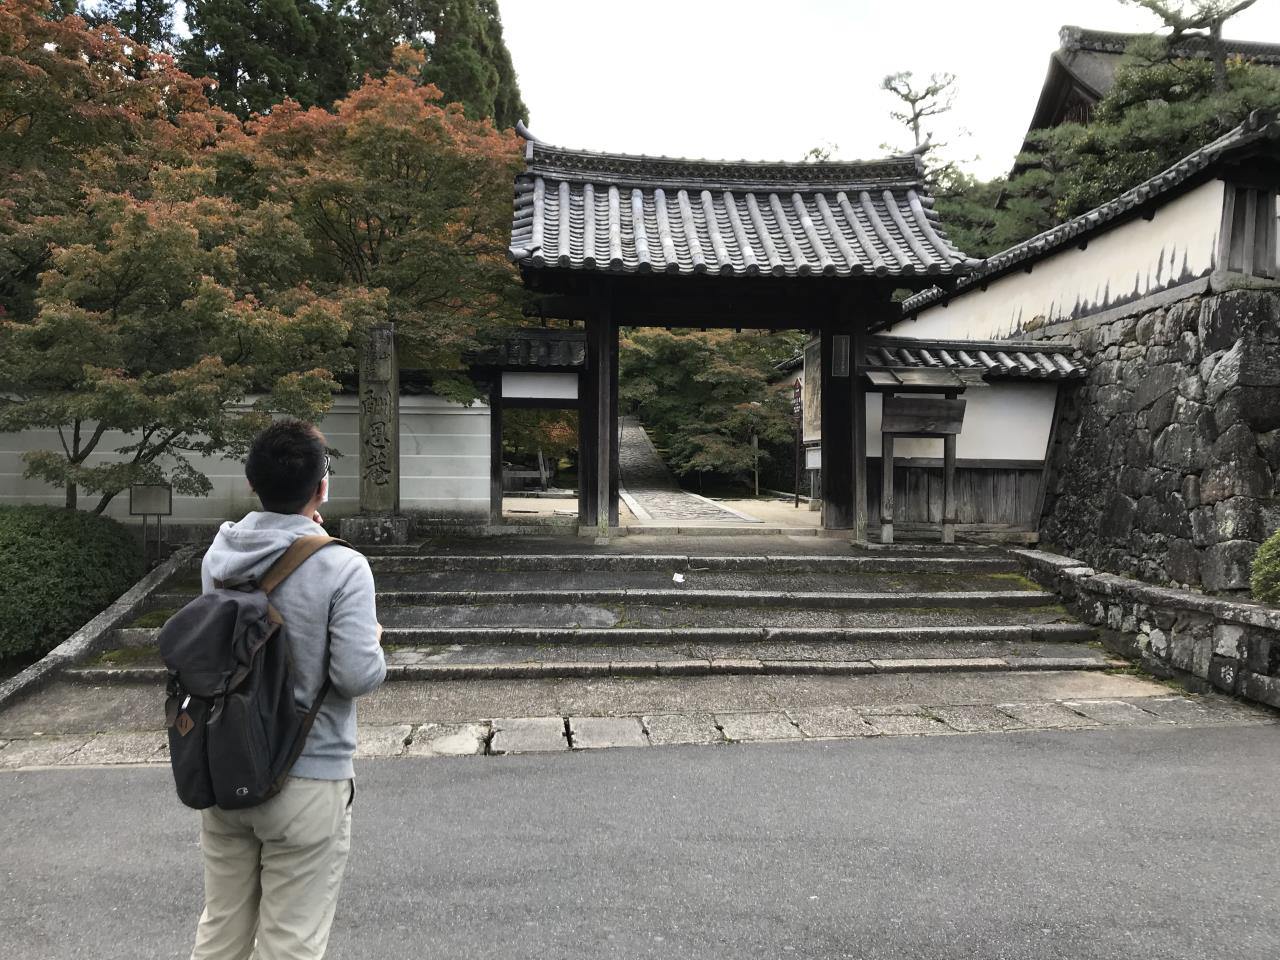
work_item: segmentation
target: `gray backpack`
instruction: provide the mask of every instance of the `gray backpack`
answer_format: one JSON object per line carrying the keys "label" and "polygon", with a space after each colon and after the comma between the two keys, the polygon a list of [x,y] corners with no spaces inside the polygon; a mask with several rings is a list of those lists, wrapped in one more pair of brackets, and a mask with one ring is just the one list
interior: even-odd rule
{"label": "gray backpack", "polygon": [[317,713],[330,688],[328,637],[325,644],[325,681],[310,708],[295,704],[292,662],[282,617],[269,602],[269,594],[317,551],[340,540],[325,536],[310,536],[296,539],[259,580],[244,578],[218,582],[215,589],[191,601],[168,620],[159,633],[160,652],[168,671],[165,711],[172,769],[179,799],[198,810],[213,806],[228,810],[257,806],[278,793],[304,745]]}

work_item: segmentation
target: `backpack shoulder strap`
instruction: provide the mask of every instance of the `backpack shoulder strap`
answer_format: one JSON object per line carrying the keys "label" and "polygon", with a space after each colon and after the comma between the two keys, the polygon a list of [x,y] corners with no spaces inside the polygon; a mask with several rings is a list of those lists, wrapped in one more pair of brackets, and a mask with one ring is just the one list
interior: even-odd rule
{"label": "backpack shoulder strap", "polygon": [[259,579],[259,588],[268,595],[302,565],[308,558],[321,549],[331,544],[351,546],[342,540],[323,535],[301,537],[295,540]]}

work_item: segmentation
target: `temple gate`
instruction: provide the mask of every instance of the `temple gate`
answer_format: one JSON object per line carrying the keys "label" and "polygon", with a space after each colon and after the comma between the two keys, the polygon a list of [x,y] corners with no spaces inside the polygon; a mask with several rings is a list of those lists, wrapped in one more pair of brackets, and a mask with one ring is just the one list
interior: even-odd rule
{"label": "temple gate", "polygon": [[923,182],[923,166],[916,154],[866,162],[752,163],[641,157],[568,150],[544,144],[521,129],[526,138],[526,170],[516,178],[511,253],[542,317],[582,321],[586,331],[586,365],[580,403],[582,426],[580,523],[604,531],[618,526],[618,333],[620,326],[710,327],[817,330],[821,350],[822,526],[829,530],[851,530],[861,540],[866,532],[864,339],[869,331],[898,318],[896,291],[946,284],[977,265],[947,241]]}

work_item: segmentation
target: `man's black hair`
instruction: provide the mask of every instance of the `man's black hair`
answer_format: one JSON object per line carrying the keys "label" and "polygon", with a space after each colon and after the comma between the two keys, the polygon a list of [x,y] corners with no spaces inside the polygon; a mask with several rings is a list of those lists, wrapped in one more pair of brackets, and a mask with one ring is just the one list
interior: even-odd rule
{"label": "man's black hair", "polygon": [[326,471],[326,449],[324,436],[313,425],[294,419],[283,419],[274,422],[255,438],[250,448],[245,469],[246,477],[266,511],[281,513],[296,513],[311,500]]}

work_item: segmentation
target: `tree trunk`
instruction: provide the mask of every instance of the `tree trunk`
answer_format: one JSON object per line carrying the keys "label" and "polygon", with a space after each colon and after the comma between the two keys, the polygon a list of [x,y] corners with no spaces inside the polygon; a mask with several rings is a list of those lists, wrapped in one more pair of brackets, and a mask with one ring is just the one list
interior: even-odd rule
{"label": "tree trunk", "polygon": [[1228,91],[1226,65],[1226,54],[1222,38],[1222,20],[1215,20],[1210,26],[1209,34],[1210,38],[1210,49],[1213,65],[1215,93],[1224,94]]}
{"label": "tree trunk", "polygon": [[100,499],[92,511],[93,515],[101,515],[109,504],[115,497],[119,491],[104,494]]}
{"label": "tree trunk", "polygon": [[77,509],[78,492],[77,485],[73,482],[67,482],[65,490],[65,509],[69,510],[73,510]]}

